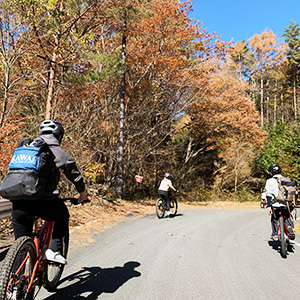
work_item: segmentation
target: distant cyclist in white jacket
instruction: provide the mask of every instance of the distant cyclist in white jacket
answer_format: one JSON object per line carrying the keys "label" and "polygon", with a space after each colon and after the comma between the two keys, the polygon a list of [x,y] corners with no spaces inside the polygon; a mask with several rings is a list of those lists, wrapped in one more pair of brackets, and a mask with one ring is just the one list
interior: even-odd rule
{"label": "distant cyclist in white jacket", "polygon": [[166,201],[166,214],[167,216],[171,214],[170,209],[170,204],[169,189],[171,189],[176,192],[177,191],[172,184],[171,180],[169,179],[173,176],[169,173],[165,173],[164,175],[164,179],[162,180],[158,189],[158,195],[163,197]]}
{"label": "distant cyclist in white jacket", "polygon": [[277,202],[276,198],[278,195],[279,188],[278,187],[278,182],[276,178],[280,178],[284,176],[281,175],[281,169],[279,165],[273,164],[268,168],[269,173],[272,177],[267,180],[265,186],[266,195],[267,203],[267,209],[268,213],[271,217],[271,223],[272,231],[271,238],[275,241],[279,240],[277,236],[278,220],[279,216],[276,213],[276,209],[284,209],[283,213],[285,217],[285,220],[287,227],[289,233],[290,239],[295,239],[295,234],[293,229],[294,225],[290,217],[290,212],[294,208],[290,207],[288,209],[287,205]]}

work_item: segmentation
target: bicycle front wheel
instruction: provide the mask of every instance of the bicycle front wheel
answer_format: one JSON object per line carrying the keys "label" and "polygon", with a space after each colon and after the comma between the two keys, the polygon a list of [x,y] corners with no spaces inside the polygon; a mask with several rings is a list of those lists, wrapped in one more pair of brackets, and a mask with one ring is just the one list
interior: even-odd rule
{"label": "bicycle front wheel", "polygon": [[297,220],[297,210],[298,209],[294,208],[291,214],[292,214],[292,219],[294,226],[296,224]]}
{"label": "bicycle front wheel", "polygon": [[9,250],[3,262],[0,277],[0,300],[19,299],[33,299],[34,293],[34,285],[28,290],[29,285],[33,272],[34,267],[37,257],[36,249],[33,241],[31,237],[24,236],[16,240]]}
{"label": "bicycle front wheel", "polygon": [[281,255],[284,259],[285,258],[287,257],[287,242],[285,233],[284,222],[283,217],[280,217],[279,220],[280,239],[281,247],[280,249]]}
{"label": "bicycle front wheel", "polygon": [[[47,261],[45,265],[45,268],[43,276],[43,286],[50,292],[51,292],[55,291],[58,285],[64,269],[65,264],[54,263],[56,262]],[[68,249],[69,245],[69,231],[67,231],[62,241],[62,248],[60,252],[64,258],[67,258]]]}
{"label": "bicycle front wheel", "polygon": [[170,202],[170,207],[171,217],[174,217],[176,215],[178,207],[177,200],[173,199],[171,199]]}
{"label": "bicycle front wheel", "polygon": [[163,199],[159,198],[156,202],[156,214],[159,219],[163,218],[165,214],[165,204]]}

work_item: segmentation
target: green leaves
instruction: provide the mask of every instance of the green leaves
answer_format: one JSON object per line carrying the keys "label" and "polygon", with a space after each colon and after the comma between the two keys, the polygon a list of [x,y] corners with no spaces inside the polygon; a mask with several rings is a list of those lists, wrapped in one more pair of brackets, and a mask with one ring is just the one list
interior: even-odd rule
{"label": "green leaves", "polygon": [[294,123],[287,125],[280,122],[275,126],[269,129],[269,137],[265,143],[264,148],[258,156],[255,163],[258,176],[267,178],[268,174],[267,170],[270,165],[275,163],[280,165],[282,169],[282,173],[286,176],[289,176],[292,180],[300,181],[300,138],[299,136],[300,124]]}
{"label": "green leaves", "polygon": [[288,54],[287,56],[290,63],[298,66],[299,68],[300,60],[300,31],[299,24],[295,24],[292,20],[289,25],[290,26],[285,29],[285,33],[282,35],[285,37],[285,41],[288,43],[289,47]]}

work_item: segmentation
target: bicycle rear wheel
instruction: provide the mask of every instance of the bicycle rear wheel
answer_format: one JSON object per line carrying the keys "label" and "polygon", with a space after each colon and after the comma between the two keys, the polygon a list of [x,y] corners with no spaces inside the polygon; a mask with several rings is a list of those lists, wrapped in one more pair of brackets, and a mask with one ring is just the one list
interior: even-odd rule
{"label": "bicycle rear wheel", "polygon": [[9,250],[3,262],[0,277],[0,300],[19,299],[24,299],[28,300],[33,299],[34,293],[34,287],[27,291],[33,272],[34,267],[37,257],[36,249],[33,241],[31,237],[24,236],[16,240]]}
{"label": "bicycle rear wheel", "polygon": [[177,200],[173,199],[171,199],[170,202],[170,209],[171,215],[169,216],[174,217],[176,215],[178,207]]}
{"label": "bicycle rear wheel", "polygon": [[156,214],[159,219],[163,218],[165,214],[165,203],[163,199],[159,198],[156,202]]}
{"label": "bicycle rear wheel", "polygon": [[[53,262],[47,261],[45,265],[45,270],[43,276],[43,286],[50,292],[51,292],[55,291],[59,283],[59,281],[62,275],[65,266],[66,265]],[[64,258],[67,258],[68,249],[69,245],[69,231],[67,231],[62,241],[62,246],[61,253]]]}
{"label": "bicycle rear wheel", "polygon": [[287,257],[287,242],[285,233],[284,222],[283,217],[280,217],[279,220],[280,239],[281,246],[280,251],[282,257],[285,258]]}

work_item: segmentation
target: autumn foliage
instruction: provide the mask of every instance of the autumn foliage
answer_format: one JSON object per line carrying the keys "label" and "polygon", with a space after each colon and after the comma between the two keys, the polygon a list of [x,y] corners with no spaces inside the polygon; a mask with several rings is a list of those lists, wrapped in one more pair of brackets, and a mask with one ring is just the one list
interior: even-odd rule
{"label": "autumn foliage", "polygon": [[8,166],[14,149],[23,138],[24,140],[24,133],[21,121],[16,123],[7,123],[4,127],[0,129],[0,154],[1,158],[0,163],[0,173],[2,176],[7,173]]}
{"label": "autumn foliage", "polygon": [[[297,119],[297,88],[290,68],[287,58],[287,45],[279,42],[272,31],[267,30],[244,41],[224,43],[215,33],[209,33],[201,22],[189,18],[189,13],[192,8],[192,1],[163,0],[61,1],[22,1],[1,1],[1,16],[2,27],[12,28],[13,35],[2,35],[0,103],[1,107],[0,142],[1,148],[0,176],[4,176],[14,147],[23,137],[35,137],[40,122],[45,118],[53,118],[62,122],[66,131],[63,145],[74,156],[87,178],[90,190],[97,194],[105,189],[114,195],[117,179],[118,149],[124,149],[124,196],[129,198],[156,194],[157,185],[165,171],[173,173],[177,184],[188,191],[211,189],[232,191],[236,193],[245,186],[252,188],[254,158],[261,150],[267,135],[265,128],[268,124],[274,124],[280,119],[286,122],[292,118]],[[120,100],[120,88],[123,70],[125,74],[124,137],[124,143],[119,144]],[[139,184],[134,181],[135,174],[143,176],[143,183]],[[70,188],[67,182],[63,185],[65,190]],[[126,58],[124,62],[124,49],[126,45]]]}

